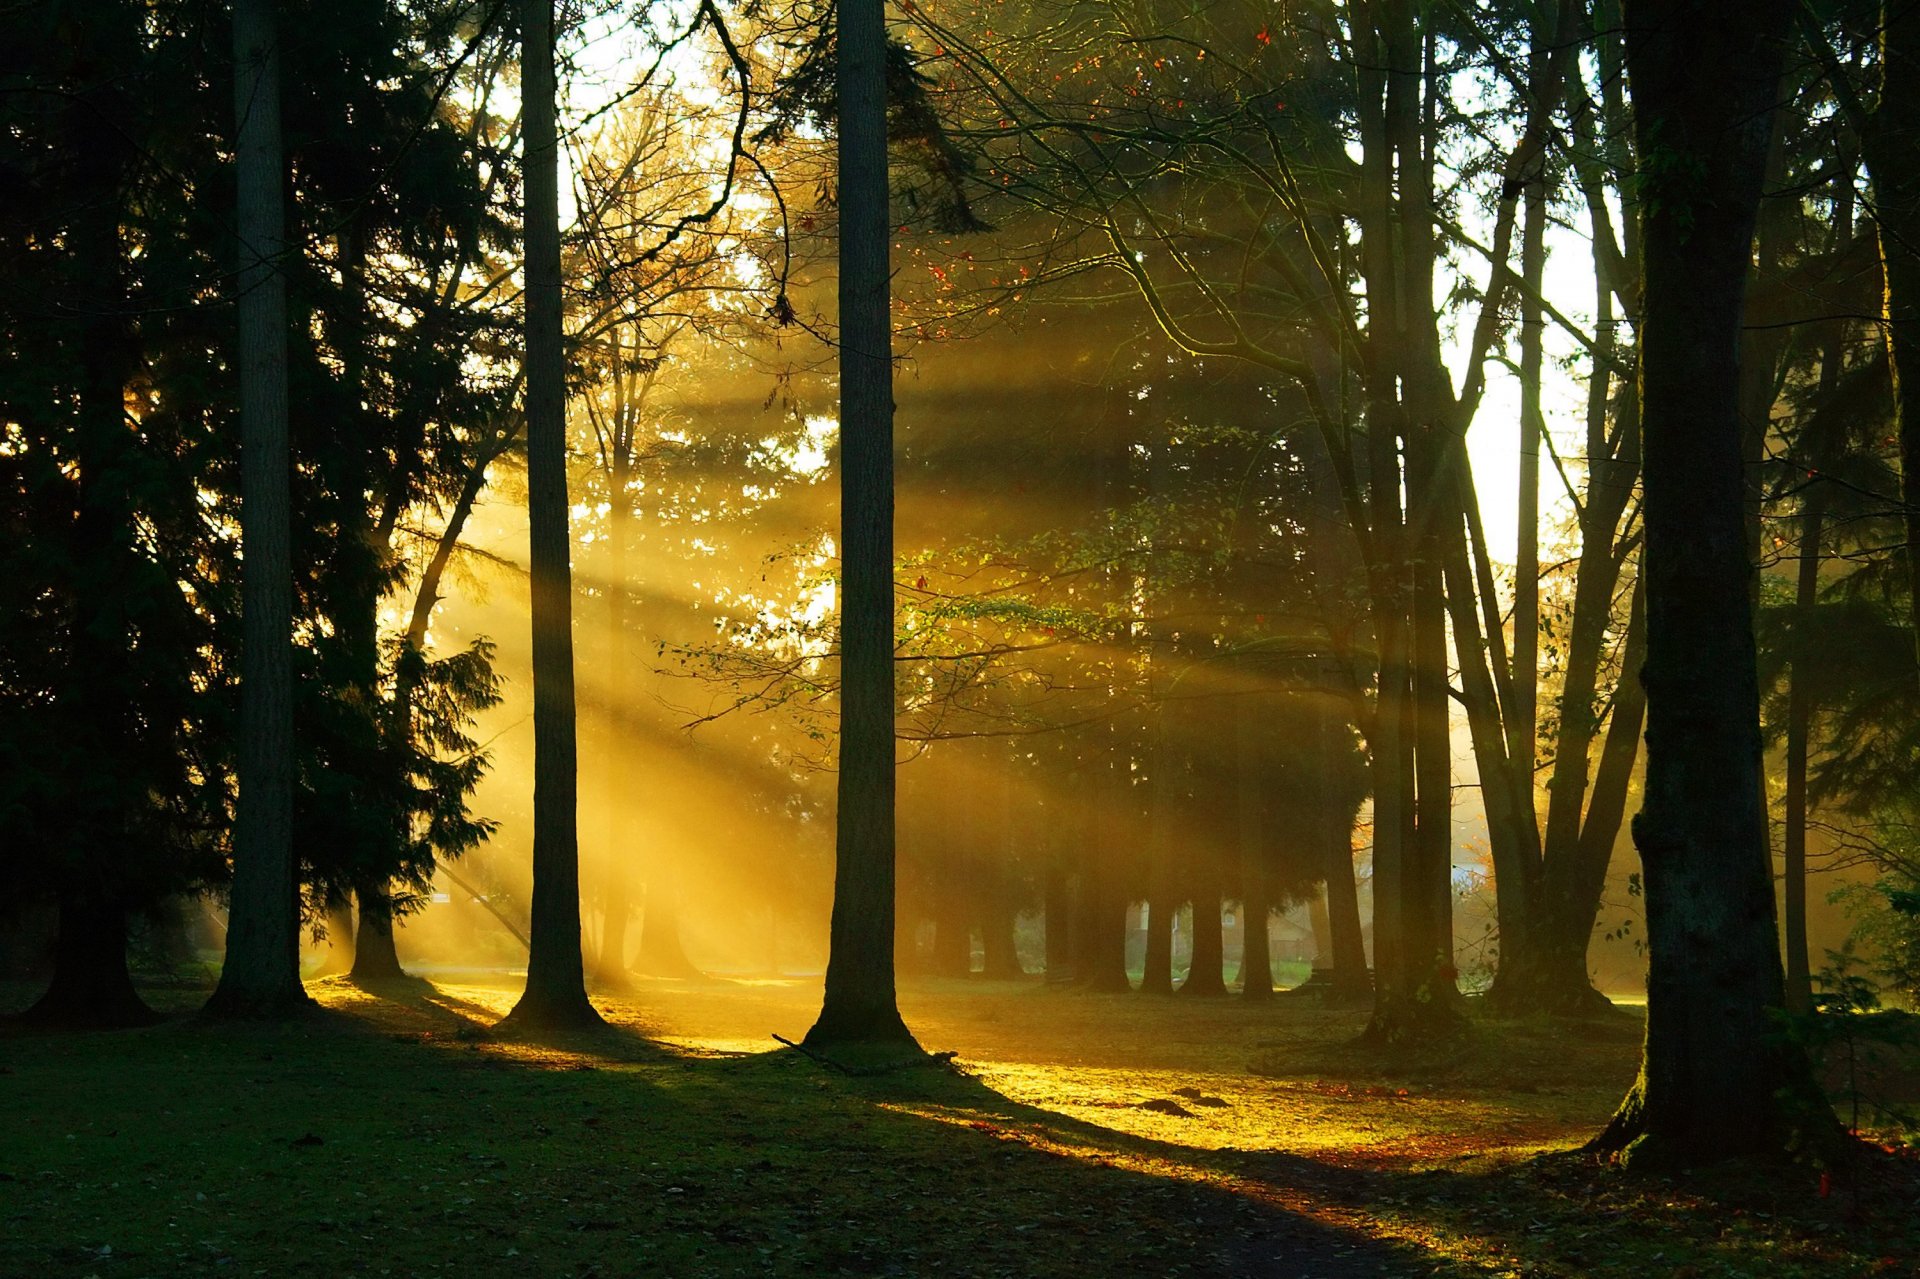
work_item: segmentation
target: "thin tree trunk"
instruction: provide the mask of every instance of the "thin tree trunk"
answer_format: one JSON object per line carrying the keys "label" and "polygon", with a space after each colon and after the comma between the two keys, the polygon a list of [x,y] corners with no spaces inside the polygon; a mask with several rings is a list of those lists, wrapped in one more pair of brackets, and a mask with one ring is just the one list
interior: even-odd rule
{"label": "thin tree trunk", "polygon": [[1914,139],[1920,136],[1920,6],[1888,0],[1883,5],[1881,36],[1882,81],[1879,102],[1866,133],[1867,155],[1875,195],[1874,207],[1883,274],[1884,334],[1893,389],[1895,429],[1899,444],[1909,596],[1909,620],[1916,646],[1920,646],[1920,167],[1913,155]]}
{"label": "thin tree trunk", "polygon": [[1812,1009],[1813,997],[1808,948],[1806,906],[1807,782],[1810,730],[1813,705],[1805,669],[1812,655],[1807,633],[1817,598],[1824,514],[1817,499],[1811,492],[1801,518],[1795,625],[1796,637],[1791,664],[1786,749],[1785,814],[1783,841],[1783,895],[1786,1001],[1790,1013],[1805,1014]]}
{"label": "thin tree trunk", "polygon": [[558,153],[552,0],[524,0],[522,7],[522,105],[525,176],[525,385],[534,712],[534,801],[533,880],[527,985],[506,1022],[535,1029],[594,1027],[603,1021],[586,996],[581,934],[578,862],[576,726],[567,491],[562,279],[558,202]]}
{"label": "thin tree trunk", "polygon": [[1268,899],[1267,832],[1263,829],[1260,792],[1268,752],[1263,751],[1253,697],[1244,693],[1235,699],[1236,771],[1237,844],[1241,887],[1241,955],[1238,980],[1244,997],[1256,1001],[1270,999],[1274,992],[1268,929],[1269,903]]}
{"label": "thin tree trunk", "polygon": [[288,327],[283,262],[287,253],[282,196],[286,175],[281,149],[279,40],[275,0],[236,0],[234,11],[237,212],[242,555],[242,697],[231,898],[225,962],[207,1012],[225,1016],[280,1017],[310,1007],[299,973],[299,884],[293,847],[292,594],[287,368]]}
{"label": "thin tree trunk", "polygon": [[[1546,254],[1544,236],[1547,217],[1547,183],[1543,163],[1541,171],[1527,174],[1522,237],[1521,364],[1520,436],[1511,670],[1513,701],[1508,720],[1508,751],[1512,765],[1527,782],[1527,799],[1531,801],[1534,762],[1538,755],[1536,694],[1538,677],[1539,591],[1539,486],[1540,446],[1545,430],[1542,404],[1544,315],[1540,304]],[[1536,19],[1530,43],[1530,80],[1537,85],[1544,82],[1550,47]]]}

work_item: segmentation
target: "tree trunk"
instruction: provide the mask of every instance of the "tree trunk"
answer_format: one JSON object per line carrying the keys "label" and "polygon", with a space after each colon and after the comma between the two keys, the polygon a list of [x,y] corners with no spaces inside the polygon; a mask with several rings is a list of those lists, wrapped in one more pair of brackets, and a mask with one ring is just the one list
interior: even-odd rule
{"label": "tree trunk", "polygon": [[30,1023],[76,1029],[106,1029],[148,1025],[160,1019],[140,997],[132,983],[127,964],[127,922],[124,907],[77,893],[63,893],[59,903],[59,929],[54,948],[53,976],[49,988],[21,1018]]}
{"label": "tree trunk", "polygon": [[1786,1005],[1791,1013],[1806,1014],[1813,1008],[1813,995],[1808,949],[1806,905],[1807,781],[1812,700],[1805,676],[1813,652],[1806,636],[1817,599],[1824,516],[1817,498],[1811,491],[1801,515],[1795,625],[1796,637],[1791,664],[1786,749],[1785,807],[1783,841],[1783,895]]}
{"label": "tree trunk", "polygon": [[343,896],[327,903],[324,918],[328,952],[317,975],[345,975],[353,967],[354,938],[356,923],[349,899]]}
{"label": "tree trunk", "polygon": [[1627,7],[1629,64],[1640,153],[1663,163],[1643,163],[1642,395],[1648,656],[1641,673],[1648,704],[1646,796],[1633,831],[1644,865],[1649,954],[1648,1019],[1640,1076],[1594,1147],[1652,1167],[1781,1154],[1819,1103],[1801,1053],[1780,1036],[1773,1019],[1784,997],[1768,845],[1746,536],[1738,351],[1754,226],[1790,9],[1785,0],[1748,4],[1735,24],[1716,6],[1632,2]]}
{"label": "tree trunk", "polygon": [[934,898],[935,928],[931,967],[935,974],[942,977],[967,977],[971,970],[971,934],[968,916],[968,895],[957,868],[950,864],[941,871],[940,890]]}
{"label": "tree trunk", "polygon": [[1330,928],[1332,983],[1326,997],[1330,1003],[1360,1003],[1373,995],[1373,981],[1368,962],[1354,866],[1351,830],[1345,818],[1329,815],[1324,835],[1327,864],[1326,893]]}
{"label": "tree trunk", "polygon": [[893,635],[893,406],[889,296],[889,199],[884,6],[881,0],[841,0],[837,13],[840,410],[842,596],[840,607],[840,722],[835,889],[823,1008],[806,1041],[816,1046],[847,1042],[887,1043],[918,1049],[897,1010],[893,967],[895,826]]}
{"label": "tree trunk", "polygon": [[358,889],[355,896],[358,908],[358,925],[355,937],[353,965],[349,975],[355,982],[392,980],[406,977],[398,959],[394,936],[394,914],[390,898],[385,888]]}
{"label": "tree trunk", "polygon": [[[1228,993],[1224,975],[1224,945],[1221,896],[1216,882],[1197,883],[1192,902],[1191,920],[1192,932],[1191,960],[1188,974],[1178,990],[1181,995],[1204,997],[1223,996]],[[1203,876],[1209,882],[1212,876]]]}
{"label": "tree trunk", "polygon": [[1043,894],[1044,968],[1046,979],[1050,983],[1071,982],[1075,978],[1073,923],[1074,914],[1071,879],[1064,862],[1058,858],[1050,858],[1046,866]]}
{"label": "tree trunk", "polygon": [[1007,894],[1002,875],[996,872],[991,877],[988,891],[983,897],[980,913],[983,949],[983,977],[990,980],[1016,980],[1025,976],[1025,970],[1018,957],[1016,939],[1017,915]]}
{"label": "tree trunk", "polygon": [[[608,518],[605,630],[606,700],[601,710],[607,746],[603,769],[605,838],[601,862],[603,883],[601,938],[593,969],[597,984],[616,990],[630,985],[627,936],[632,912],[633,884],[632,851],[625,846],[629,824],[621,803],[625,780],[623,722],[617,691],[628,677],[627,616],[632,508],[630,494],[634,448],[634,421],[638,407],[631,403],[629,374],[616,369],[616,404],[608,430],[610,504]],[[615,332],[616,362],[625,355]]]}
{"label": "tree trunk", "polygon": [[1865,133],[1883,275],[1884,335],[1892,379],[1895,426],[1899,445],[1909,596],[1909,619],[1916,645],[1920,645],[1920,166],[1913,157],[1914,138],[1920,137],[1920,8],[1885,0],[1881,33],[1882,84],[1878,106]]}
{"label": "tree trunk", "polygon": [[1123,993],[1132,989],[1127,963],[1132,874],[1138,870],[1139,858],[1131,849],[1141,827],[1131,772],[1131,751],[1126,735],[1109,725],[1094,750],[1096,772],[1094,791],[1100,797],[1079,852],[1079,898],[1076,917],[1075,958],[1077,984],[1090,991]]}
{"label": "tree trunk", "polygon": [[606,892],[603,904],[600,944],[595,964],[595,981],[602,986],[617,989],[630,985],[631,975],[627,958],[629,951],[629,931],[633,910],[628,872],[624,866],[616,864],[609,872]]}
{"label": "tree trunk", "polygon": [[1274,993],[1269,928],[1270,907],[1266,900],[1264,875],[1257,880],[1249,879],[1241,904],[1242,916],[1242,948],[1239,978],[1242,996],[1257,1001],[1270,1000]]}
{"label": "tree trunk", "polygon": [[566,463],[566,392],[558,196],[558,153],[552,0],[523,0],[521,54],[525,184],[525,392],[534,719],[533,879],[527,988],[505,1021],[513,1026],[540,1029],[590,1028],[603,1023],[586,995],[581,935],[578,855],[576,726]]}
{"label": "tree trunk", "polygon": [[686,955],[680,931],[680,897],[678,888],[671,876],[658,875],[648,886],[639,957],[639,968],[648,975],[681,978],[701,976],[700,971]]}
{"label": "tree trunk", "polygon": [[239,348],[238,373],[240,399],[243,653],[232,881],[226,957],[207,1012],[222,1016],[281,1017],[310,1007],[299,972],[299,883],[293,847],[292,604],[286,309],[283,192],[286,176],[281,150],[279,40],[275,0],[235,0],[234,15]]}
{"label": "tree trunk", "polygon": [[1327,884],[1323,881],[1309,903],[1309,923],[1314,947],[1313,968],[1318,971],[1331,972],[1333,961],[1332,923],[1328,904],[1329,889]]}
{"label": "tree trunk", "polygon": [[1173,994],[1173,952],[1174,926],[1179,906],[1168,891],[1160,890],[1148,899],[1145,905],[1146,940],[1143,974],[1139,992],[1149,994]]}

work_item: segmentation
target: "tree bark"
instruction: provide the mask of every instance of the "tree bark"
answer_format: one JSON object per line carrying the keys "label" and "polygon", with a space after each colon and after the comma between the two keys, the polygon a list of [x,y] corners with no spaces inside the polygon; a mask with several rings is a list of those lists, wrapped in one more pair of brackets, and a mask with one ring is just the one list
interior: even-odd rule
{"label": "tree bark", "polygon": [[1243,694],[1236,699],[1235,714],[1237,775],[1236,780],[1237,839],[1241,896],[1242,941],[1239,980],[1243,997],[1255,1001],[1269,1000],[1273,994],[1273,986],[1268,919],[1267,832],[1262,830],[1260,788],[1268,752],[1263,750],[1256,705],[1251,695]]}
{"label": "tree bark", "polygon": [[1329,815],[1323,837],[1327,859],[1326,892],[1332,950],[1332,984],[1326,998],[1334,1003],[1358,1003],[1373,996],[1373,981],[1368,962],[1354,866],[1351,829],[1345,820]]}
{"label": "tree bark", "polygon": [[1131,751],[1127,735],[1109,725],[1093,749],[1096,770],[1094,792],[1103,798],[1087,825],[1088,835],[1078,852],[1079,896],[1076,911],[1075,963],[1077,984],[1089,991],[1123,993],[1132,989],[1127,966],[1128,914],[1131,898],[1130,880],[1140,861],[1127,842],[1135,838],[1141,826],[1131,772]]}
{"label": "tree bark", "polygon": [[578,1029],[604,1024],[586,995],[581,935],[578,853],[576,717],[566,463],[566,391],[558,195],[558,149],[552,0],[522,0],[521,61],[525,183],[525,392],[534,713],[534,806],[533,871],[527,987],[505,1023],[531,1029]]}
{"label": "tree bark", "polygon": [[883,0],[839,0],[837,26],[840,377],[841,583],[840,620],[841,687],[835,888],[823,1008],[806,1041],[817,1046],[848,1042],[888,1043],[918,1049],[897,1008],[893,962],[895,887],[895,805],[893,639],[893,421],[885,27]]}
{"label": "tree bark", "polygon": [[287,368],[288,327],[283,264],[289,251],[284,229],[278,21],[275,0],[236,0],[234,11],[237,212],[242,556],[242,670],[231,898],[225,961],[207,1012],[220,1016],[282,1017],[310,1007],[299,973],[299,882],[293,846],[292,587]]}
{"label": "tree bark", "polygon": [[1192,945],[1189,972],[1178,990],[1181,995],[1192,997],[1218,997],[1228,994],[1224,973],[1224,945],[1221,896],[1216,882],[1208,882],[1203,885],[1197,884],[1192,903]]}
{"label": "tree bark", "polygon": [[358,924],[355,936],[353,965],[349,975],[354,981],[395,980],[406,976],[398,958],[394,935],[394,913],[390,897],[384,888],[373,887],[359,890],[355,895],[358,908]]}
{"label": "tree bark", "polygon": [[1791,5],[1784,0],[1750,4],[1733,24],[1718,5],[1633,2],[1626,9],[1629,67],[1642,165],[1643,223],[1641,396],[1645,438],[1643,578],[1647,595],[1648,645],[1642,676],[1648,705],[1646,798],[1632,828],[1644,865],[1649,948],[1648,1019],[1640,1076],[1594,1147],[1655,1168],[1744,1156],[1778,1156],[1818,1105],[1803,1057],[1779,1035],[1772,1016],[1784,1003],[1764,798],[1746,532],[1738,356],[1749,259]]}
{"label": "tree bark", "polygon": [[1916,646],[1920,646],[1920,165],[1914,162],[1913,147],[1920,134],[1920,8],[1888,0],[1883,5],[1881,40],[1882,83],[1878,105],[1865,132],[1866,156],[1874,191],[1873,213],[1876,221],[1884,282],[1883,329],[1893,387],[1895,430],[1899,447],[1909,595],[1909,620]]}
{"label": "tree bark", "polygon": [[1073,923],[1074,915],[1071,877],[1063,860],[1051,857],[1046,865],[1043,892],[1044,970],[1048,983],[1068,982],[1075,978]]}
{"label": "tree bark", "polygon": [[110,900],[70,891],[61,893],[52,980],[48,989],[21,1017],[28,1023],[78,1029],[107,1029],[150,1025],[160,1018],[137,994],[127,966],[127,924],[125,908]]}
{"label": "tree bark", "polygon": [[1789,676],[1783,851],[1783,894],[1786,1005],[1791,1013],[1806,1014],[1812,1010],[1813,997],[1807,935],[1806,896],[1807,792],[1810,734],[1813,704],[1805,669],[1813,653],[1806,634],[1817,599],[1824,515],[1814,489],[1802,509],[1796,595],[1795,642]]}

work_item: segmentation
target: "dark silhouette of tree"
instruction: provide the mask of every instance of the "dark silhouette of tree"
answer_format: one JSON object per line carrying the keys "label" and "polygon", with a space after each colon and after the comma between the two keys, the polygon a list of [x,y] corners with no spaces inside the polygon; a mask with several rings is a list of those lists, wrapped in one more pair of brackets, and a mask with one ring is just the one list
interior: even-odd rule
{"label": "dark silhouette of tree", "polygon": [[1650,962],[1647,1033],[1640,1076],[1594,1147],[1654,1166],[1783,1152],[1796,1128],[1811,1121],[1805,1063],[1771,1020],[1784,998],[1762,785],[1758,698],[1741,448],[1739,339],[1758,204],[1791,7],[1779,0],[1745,7],[1736,25],[1716,5],[1629,3],[1625,16],[1643,204],[1641,399],[1645,442],[1644,474],[1647,737],[1646,799],[1632,827],[1644,864]]}
{"label": "dark silhouette of tree", "polygon": [[840,583],[840,722],[834,899],[823,1007],[806,1040],[816,1047],[854,1042],[918,1047],[897,1010],[894,967],[895,854],[892,347],[890,314],[887,47],[883,0],[839,0],[836,19],[840,349],[841,578]]}
{"label": "dark silhouette of tree", "polygon": [[284,231],[278,12],[275,0],[235,0],[234,19],[238,270],[239,364],[242,491],[242,697],[234,842],[234,873],[225,962],[208,1011],[229,1016],[281,1016],[309,1005],[299,977],[299,897],[293,838],[292,586],[285,265],[289,250]]}
{"label": "dark silhouette of tree", "polygon": [[525,364],[535,737],[533,887],[527,985],[506,1024],[530,1028],[582,1028],[602,1024],[585,991],[581,937],[577,825],[577,772],[566,458],[566,400],[558,178],[559,165],[552,0],[527,0],[520,6],[525,173]]}

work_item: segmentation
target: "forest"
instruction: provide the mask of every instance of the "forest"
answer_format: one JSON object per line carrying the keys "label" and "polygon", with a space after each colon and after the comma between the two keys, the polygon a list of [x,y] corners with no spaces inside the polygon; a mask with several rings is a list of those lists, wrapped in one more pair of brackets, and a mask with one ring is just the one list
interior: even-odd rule
{"label": "forest", "polygon": [[0,1277],[218,1274],[1626,1276],[1920,1276],[1920,0],[50,0],[10,9],[0,79]]}

